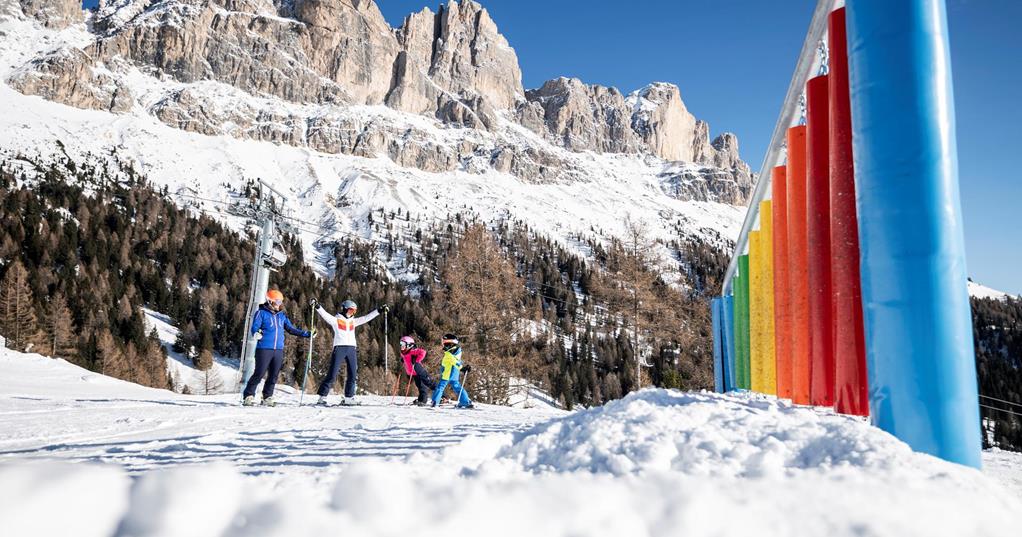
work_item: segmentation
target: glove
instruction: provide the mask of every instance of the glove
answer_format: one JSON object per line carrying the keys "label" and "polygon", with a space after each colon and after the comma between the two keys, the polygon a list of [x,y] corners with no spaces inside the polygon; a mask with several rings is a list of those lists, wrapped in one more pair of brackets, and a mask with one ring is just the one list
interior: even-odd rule
{"label": "glove", "polygon": [[386,304],[383,305],[377,308],[378,311],[384,313],[390,312],[389,311],[389,306]]}
{"label": "glove", "polygon": [[461,372],[464,373],[469,373],[471,370],[471,366],[467,364],[461,368]]}
{"label": "glove", "polygon": [[310,301],[310,306],[314,308],[318,306],[319,304],[318,300],[316,298],[312,298]]}

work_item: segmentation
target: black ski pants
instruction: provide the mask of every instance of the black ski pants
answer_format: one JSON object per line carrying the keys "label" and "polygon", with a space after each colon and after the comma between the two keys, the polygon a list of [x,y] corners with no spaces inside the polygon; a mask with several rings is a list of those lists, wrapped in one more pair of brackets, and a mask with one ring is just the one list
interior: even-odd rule
{"label": "black ski pants", "polygon": [[418,392],[417,400],[422,403],[426,403],[429,399],[436,385],[429,375],[425,367],[420,363],[415,363],[413,367],[415,374],[413,378]]}
{"label": "black ski pants", "polygon": [[356,394],[357,380],[357,355],[355,346],[334,346],[331,358],[330,368],[327,375],[323,380],[318,391],[318,395],[323,396],[328,395],[332,386],[336,379],[342,362],[346,364],[347,369],[346,374],[344,393],[345,397],[352,397]]}
{"label": "black ski pants", "polygon": [[275,385],[283,365],[284,354],[283,349],[256,349],[255,356],[255,368],[253,373],[249,379],[243,393],[245,397],[254,396],[259,383],[262,379],[265,374],[267,379],[264,384],[262,394],[264,399],[270,397],[274,394]]}

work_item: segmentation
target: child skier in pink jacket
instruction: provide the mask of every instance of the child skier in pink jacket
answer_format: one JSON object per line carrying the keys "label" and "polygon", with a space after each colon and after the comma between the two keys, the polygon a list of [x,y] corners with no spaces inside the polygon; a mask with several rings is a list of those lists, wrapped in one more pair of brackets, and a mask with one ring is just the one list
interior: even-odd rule
{"label": "child skier in pink jacket", "polygon": [[414,339],[410,336],[405,336],[400,339],[400,344],[401,354],[407,374],[414,380],[418,392],[418,396],[414,404],[420,406],[425,406],[435,386],[423,364],[426,355],[426,351],[416,346]]}

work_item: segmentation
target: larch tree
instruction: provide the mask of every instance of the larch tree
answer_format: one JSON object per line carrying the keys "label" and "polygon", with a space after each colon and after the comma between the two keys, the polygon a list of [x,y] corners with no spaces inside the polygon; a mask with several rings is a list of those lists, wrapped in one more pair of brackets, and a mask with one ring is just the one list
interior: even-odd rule
{"label": "larch tree", "polygon": [[27,352],[42,340],[40,330],[33,303],[33,298],[31,288],[28,282],[28,273],[21,261],[15,261],[7,270],[0,284],[0,333],[6,338],[8,347],[17,350]]}
{"label": "larch tree", "polygon": [[460,336],[467,361],[472,363],[475,374],[474,386],[480,387],[479,398],[490,403],[507,403],[511,375],[517,373],[528,349],[518,328],[524,301],[524,283],[500,247],[483,224],[476,223],[468,226],[458,243],[453,255],[448,258],[441,271],[443,288],[439,294],[444,312],[450,317],[453,324],[450,331]]}
{"label": "larch tree", "polygon": [[46,340],[51,356],[72,360],[77,356],[77,349],[76,332],[72,315],[65,296],[62,292],[58,292],[50,301],[47,308],[44,326],[46,334]]}

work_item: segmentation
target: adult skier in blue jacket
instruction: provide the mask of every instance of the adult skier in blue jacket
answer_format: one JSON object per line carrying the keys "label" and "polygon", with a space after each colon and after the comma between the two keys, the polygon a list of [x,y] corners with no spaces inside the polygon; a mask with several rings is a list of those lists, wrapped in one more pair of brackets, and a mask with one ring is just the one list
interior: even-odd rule
{"label": "adult skier in blue jacket", "polygon": [[285,331],[300,337],[309,338],[312,333],[296,328],[291,322],[283,309],[283,294],[278,290],[270,290],[267,294],[267,301],[260,305],[254,316],[250,330],[251,336],[257,340],[255,356],[255,369],[244,390],[243,406],[255,406],[255,391],[260,381],[266,376],[262,394],[262,405],[275,406],[273,395],[276,382],[283,364]]}

